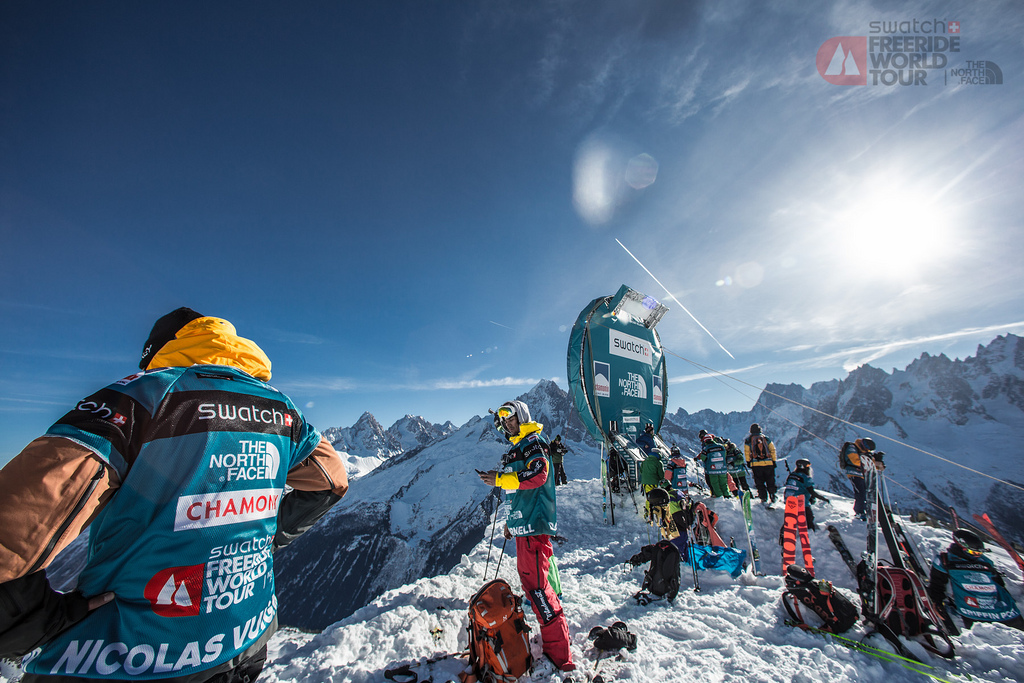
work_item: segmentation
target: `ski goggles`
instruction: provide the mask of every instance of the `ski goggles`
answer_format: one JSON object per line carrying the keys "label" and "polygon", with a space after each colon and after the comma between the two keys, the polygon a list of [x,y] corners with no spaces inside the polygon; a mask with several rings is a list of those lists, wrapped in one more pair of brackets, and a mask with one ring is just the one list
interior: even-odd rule
{"label": "ski goggles", "polygon": [[515,413],[513,408],[509,406],[501,406],[497,411],[497,415],[500,419],[504,420],[514,415]]}
{"label": "ski goggles", "polygon": [[969,548],[964,546],[960,546],[960,549],[968,556],[974,558],[980,557],[984,554],[983,550]]}

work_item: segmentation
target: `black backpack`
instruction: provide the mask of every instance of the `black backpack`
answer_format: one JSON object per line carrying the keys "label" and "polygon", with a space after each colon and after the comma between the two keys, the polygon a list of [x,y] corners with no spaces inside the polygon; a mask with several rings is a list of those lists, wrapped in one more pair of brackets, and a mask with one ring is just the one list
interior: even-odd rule
{"label": "black backpack", "polygon": [[789,565],[785,579],[787,589],[782,593],[782,603],[794,621],[796,625],[802,628],[811,628],[802,617],[800,606],[805,606],[815,613],[823,622],[821,629],[833,633],[845,632],[855,625],[859,617],[859,612],[856,605],[836,590],[830,581],[816,580],[812,574],[800,565]]}
{"label": "black backpack", "polygon": [[659,597],[664,596],[670,601],[674,600],[680,587],[680,566],[681,558],[677,547],[669,541],[663,540],[656,544],[644,546],[629,561],[634,567],[650,561],[650,568],[645,571],[645,576],[640,592],[634,596],[641,604],[645,604],[644,591],[648,591],[652,595]]}

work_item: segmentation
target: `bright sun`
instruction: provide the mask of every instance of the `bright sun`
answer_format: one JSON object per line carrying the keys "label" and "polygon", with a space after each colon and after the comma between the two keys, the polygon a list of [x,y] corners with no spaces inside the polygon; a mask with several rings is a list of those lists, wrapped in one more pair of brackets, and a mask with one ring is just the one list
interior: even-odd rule
{"label": "bright sun", "polygon": [[950,233],[951,219],[949,210],[935,194],[887,176],[875,178],[865,183],[855,194],[856,198],[839,216],[837,227],[840,247],[858,266],[877,276],[896,278],[916,277],[929,267],[936,266],[950,250]]}

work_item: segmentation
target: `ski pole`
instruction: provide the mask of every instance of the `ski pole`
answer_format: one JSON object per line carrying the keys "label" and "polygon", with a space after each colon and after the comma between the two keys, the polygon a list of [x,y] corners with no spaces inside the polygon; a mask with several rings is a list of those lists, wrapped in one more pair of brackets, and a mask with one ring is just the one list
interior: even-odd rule
{"label": "ski pole", "polygon": [[[500,571],[500,565],[505,551],[505,547],[508,539],[506,537],[503,541],[502,549],[497,563],[496,572],[495,578],[497,578]],[[485,578],[486,580],[486,573]]]}
{"label": "ski pole", "polygon": [[493,546],[493,541],[497,520],[497,514],[500,504],[495,506],[494,516],[494,520],[492,523],[492,528],[488,550],[487,560],[485,566],[484,579],[486,579],[488,572],[491,553]]}

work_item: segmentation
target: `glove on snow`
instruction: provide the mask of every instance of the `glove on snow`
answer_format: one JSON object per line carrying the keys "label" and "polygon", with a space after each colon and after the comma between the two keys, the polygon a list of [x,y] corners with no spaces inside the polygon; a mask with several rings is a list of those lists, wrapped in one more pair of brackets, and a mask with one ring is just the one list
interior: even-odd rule
{"label": "glove on snow", "polygon": [[594,641],[594,646],[599,650],[609,651],[618,650],[624,647],[632,652],[637,646],[637,639],[635,635],[629,632],[626,624],[620,621],[607,628],[595,627],[590,631],[588,638]]}

